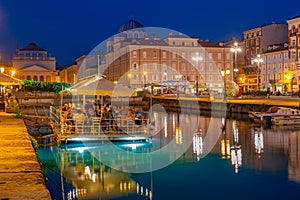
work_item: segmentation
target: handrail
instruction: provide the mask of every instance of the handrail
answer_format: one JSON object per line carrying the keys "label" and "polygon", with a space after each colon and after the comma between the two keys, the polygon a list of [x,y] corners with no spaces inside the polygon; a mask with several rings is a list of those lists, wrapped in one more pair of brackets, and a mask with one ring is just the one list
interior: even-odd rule
{"label": "handrail", "polygon": [[148,134],[147,127],[148,129],[148,119],[133,119],[119,115],[114,115],[114,119],[103,119],[99,117],[95,117],[78,121],[72,124],[68,124],[66,119],[63,116],[63,112],[59,110],[60,109],[54,106],[50,106],[50,122],[54,132],[59,135],[94,135],[109,134],[113,134],[144,135]]}

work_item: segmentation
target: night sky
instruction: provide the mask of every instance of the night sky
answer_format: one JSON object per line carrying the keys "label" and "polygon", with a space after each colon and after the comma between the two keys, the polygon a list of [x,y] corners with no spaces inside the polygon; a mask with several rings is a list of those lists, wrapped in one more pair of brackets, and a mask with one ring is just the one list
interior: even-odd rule
{"label": "night sky", "polygon": [[228,39],[234,36],[242,37],[242,32],[251,28],[274,21],[278,23],[286,23],[287,19],[300,15],[300,0],[289,1],[275,0],[253,0],[249,1],[231,0],[211,0],[207,1],[199,0],[186,0],[182,1],[176,0],[153,0],[149,1],[139,0],[124,0],[120,1],[94,0],[77,1],[65,0],[47,0],[43,1],[39,0],[0,0],[0,53],[2,56],[2,60],[9,60],[16,49],[23,47],[29,43],[34,42],[48,51],[57,59],[57,63],[69,65],[75,62],[76,58],[88,53],[98,44],[109,37],[117,33],[119,27],[131,19],[138,21],[146,27],[158,27],[167,28],[181,32],[187,35],[213,41],[220,41]]}

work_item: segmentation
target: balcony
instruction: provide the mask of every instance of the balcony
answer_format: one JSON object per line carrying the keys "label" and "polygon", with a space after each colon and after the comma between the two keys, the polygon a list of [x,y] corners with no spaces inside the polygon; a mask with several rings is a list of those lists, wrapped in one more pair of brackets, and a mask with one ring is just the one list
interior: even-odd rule
{"label": "balcony", "polygon": [[274,79],[269,79],[269,83],[271,84],[275,84],[276,82],[276,80]]}

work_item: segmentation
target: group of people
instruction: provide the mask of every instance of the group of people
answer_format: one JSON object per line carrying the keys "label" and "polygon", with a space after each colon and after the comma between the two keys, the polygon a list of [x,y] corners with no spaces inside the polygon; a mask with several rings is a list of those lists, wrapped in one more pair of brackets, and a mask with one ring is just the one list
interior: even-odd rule
{"label": "group of people", "polygon": [[124,128],[123,131],[129,125],[141,125],[145,122],[146,118],[139,108],[125,107],[126,106],[118,107],[114,107],[110,104],[101,106],[96,106],[89,104],[86,105],[85,108],[81,108],[75,109],[68,105],[69,104],[64,104],[61,108],[61,115],[63,119],[63,124],[67,127],[66,132],[80,134],[100,134],[101,130],[104,131],[112,131],[117,132]]}

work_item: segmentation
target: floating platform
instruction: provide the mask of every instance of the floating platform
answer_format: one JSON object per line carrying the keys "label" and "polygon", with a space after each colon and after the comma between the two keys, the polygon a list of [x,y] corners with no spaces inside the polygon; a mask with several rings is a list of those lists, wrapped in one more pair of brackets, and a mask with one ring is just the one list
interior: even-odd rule
{"label": "floating platform", "polygon": [[61,135],[59,136],[59,140],[61,144],[74,144],[79,143],[77,144],[86,143],[92,143],[111,142],[147,142],[149,141],[149,137],[147,136],[142,136],[122,134],[103,134],[101,135]]}

